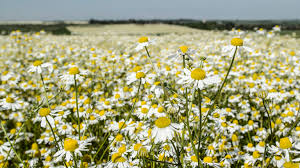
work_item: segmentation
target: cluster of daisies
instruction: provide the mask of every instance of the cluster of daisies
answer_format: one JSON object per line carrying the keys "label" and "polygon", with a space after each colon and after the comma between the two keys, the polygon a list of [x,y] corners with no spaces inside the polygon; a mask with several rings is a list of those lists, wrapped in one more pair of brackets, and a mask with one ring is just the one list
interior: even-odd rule
{"label": "cluster of daisies", "polygon": [[262,29],[252,32],[237,30],[219,32],[209,31],[197,31],[193,33],[169,34],[162,36],[137,37],[130,35],[92,36],[88,35],[66,36],[55,36],[40,32],[33,34],[26,34],[16,30],[8,36],[0,36],[0,116],[1,120],[0,137],[0,167],[30,167],[61,168],[65,167],[102,168],[177,167],[183,168],[206,167],[254,167],[271,167],[298,168],[300,160],[300,87],[299,83],[300,73],[300,39],[279,35],[280,27],[276,26],[270,31]]}

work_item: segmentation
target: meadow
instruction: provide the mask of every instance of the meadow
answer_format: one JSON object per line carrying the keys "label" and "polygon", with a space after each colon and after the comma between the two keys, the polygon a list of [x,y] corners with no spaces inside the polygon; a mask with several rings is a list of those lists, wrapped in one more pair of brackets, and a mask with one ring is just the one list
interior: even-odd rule
{"label": "meadow", "polygon": [[137,168],[144,167],[159,168],[232,167],[254,168],[259,167],[274,167],[295,168],[300,167],[300,87],[299,83],[300,73],[300,39],[289,34],[283,35],[280,27],[276,26],[271,30],[244,31],[238,29],[219,31],[200,30],[180,26],[159,24],[136,25],[132,24],[121,25],[85,26],[67,26],[72,35],[53,35],[43,31],[32,33],[13,31],[8,36],[0,36],[0,167],[16,167],[29,168],[33,167],[56,168],[72,167],[89,168]]}

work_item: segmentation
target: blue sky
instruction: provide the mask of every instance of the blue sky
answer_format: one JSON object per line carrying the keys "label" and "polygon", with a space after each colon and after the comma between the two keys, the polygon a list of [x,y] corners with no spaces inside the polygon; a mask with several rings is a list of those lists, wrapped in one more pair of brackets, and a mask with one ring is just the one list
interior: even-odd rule
{"label": "blue sky", "polygon": [[11,20],[15,20],[19,21],[24,20],[87,20],[91,18],[100,19],[176,19],[180,18],[201,19],[259,19],[300,19],[300,0],[0,0],[0,21]]}

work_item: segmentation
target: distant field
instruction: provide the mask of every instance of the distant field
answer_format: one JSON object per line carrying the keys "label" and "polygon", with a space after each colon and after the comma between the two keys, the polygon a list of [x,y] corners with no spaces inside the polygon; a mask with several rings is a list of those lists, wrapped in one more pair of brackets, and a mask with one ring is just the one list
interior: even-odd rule
{"label": "distant field", "polygon": [[69,26],[66,28],[72,32],[72,34],[86,34],[84,35],[91,34],[104,34],[111,33],[123,35],[143,35],[141,34],[148,35],[162,35],[172,33],[187,33],[200,32],[201,30],[186,27],[182,26],[171,25],[161,24],[148,24],[144,25],[128,24],[118,24],[114,25],[91,25],[73,26]]}

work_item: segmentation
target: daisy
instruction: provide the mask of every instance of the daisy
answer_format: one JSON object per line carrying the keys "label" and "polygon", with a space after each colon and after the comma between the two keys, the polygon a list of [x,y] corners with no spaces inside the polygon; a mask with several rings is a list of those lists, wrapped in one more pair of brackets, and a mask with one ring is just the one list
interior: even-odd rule
{"label": "daisy", "polygon": [[152,115],[151,110],[148,109],[150,109],[149,105],[142,105],[136,112],[137,117],[140,119],[148,118]]}
{"label": "daisy", "polygon": [[193,155],[189,156],[186,156],[185,160],[189,161],[191,166],[194,168],[198,167],[198,160],[196,156],[197,155]]}
{"label": "daisy", "polygon": [[151,86],[150,91],[155,93],[156,97],[158,98],[165,93],[164,92],[164,91],[159,81],[157,82],[155,82],[154,85]]}
{"label": "daisy", "polygon": [[214,163],[214,161],[212,157],[208,156],[207,156],[203,158],[202,163],[206,165],[216,167],[220,167],[218,163]]}
{"label": "daisy", "polygon": [[244,46],[244,41],[240,38],[236,37],[238,38],[234,38],[231,40],[231,44],[230,46],[226,46],[222,48],[223,52],[230,52],[230,56],[233,56],[236,51],[237,48],[237,54],[239,54],[240,56],[241,49],[244,49],[249,52],[253,52],[253,49],[250,48],[246,46]]}
{"label": "daisy", "polygon": [[49,122],[52,127],[55,125],[55,121],[53,117],[52,117],[50,113],[51,113],[51,110],[48,108],[40,108],[38,114],[39,112],[39,116],[37,116],[34,120],[34,122],[41,121],[41,127],[46,128],[47,123],[47,119]]}
{"label": "daisy", "polygon": [[262,28],[261,28],[256,31],[256,32],[261,35],[263,35],[267,32]]}
{"label": "daisy", "polygon": [[131,166],[130,164],[124,155],[123,155],[118,152],[114,153],[113,153],[111,157],[111,161],[104,167],[111,168],[130,168]]}
{"label": "daisy", "polygon": [[79,156],[82,157],[82,151],[87,151],[89,150],[85,147],[88,145],[90,145],[92,144],[88,142],[90,141],[83,141],[71,138],[66,138],[64,141],[63,147],[62,145],[60,148],[62,150],[60,150],[54,154],[55,159],[56,157],[55,162],[63,161],[62,160],[65,156],[65,160],[68,162],[72,160],[73,160],[73,152],[75,156]]}
{"label": "daisy", "polygon": [[0,106],[5,109],[9,110],[13,110],[14,111],[22,108],[22,101],[18,100],[17,99],[15,96],[8,96],[5,98],[0,100]]}
{"label": "daisy", "polygon": [[68,134],[72,134],[73,129],[72,126],[67,123],[61,123],[60,125],[56,127],[59,133],[59,134],[64,135]]}
{"label": "daisy", "polygon": [[142,142],[138,142],[134,144],[133,145],[129,150],[128,152],[132,153],[131,154],[131,158],[134,158],[138,156],[143,156],[147,155],[148,151],[150,151],[151,147],[150,142],[150,140],[148,139]]}
{"label": "daisy", "polygon": [[126,84],[129,85],[132,83],[137,82],[135,81],[140,81],[142,85],[143,84],[148,83],[152,84],[154,80],[155,76],[154,74],[147,74],[147,76],[145,71],[139,71],[135,73],[131,73],[127,76],[126,80],[127,78],[127,80]]}
{"label": "daisy", "polygon": [[71,66],[73,67],[69,68],[69,72],[68,73],[61,76],[60,77],[64,82],[67,85],[73,85],[74,83],[74,75],[76,75],[76,79],[78,82],[82,82],[84,78],[83,76],[88,74],[88,71],[86,70],[81,70],[77,67],[75,66]]}
{"label": "daisy", "polygon": [[154,43],[154,41],[149,39],[148,37],[142,36],[144,37],[140,37],[138,41],[138,43],[136,49],[135,47],[136,51],[138,51],[144,48],[145,47],[149,46],[149,45]]}
{"label": "daisy", "polygon": [[28,72],[35,72],[39,74],[41,74],[43,70],[44,69],[49,70],[51,73],[53,70],[53,65],[50,63],[43,63],[42,61],[38,60],[37,60],[29,67]]}
{"label": "daisy", "polygon": [[177,54],[175,54],[168,56],[169,59],[173,59],[175,58],[179,59],[183,58],[189,60],[195,60],[190,56],[196,53],[196,50],[193,50],[189,48],[190,47],[183,45],[185,46],[180,46],[176,53]]}
{"label": "daisy", "polygon": [[220,78],[218,76],[214,75],[208,77],[207,78],[206,73],[203,69],[199,68],[196,68],[191,71],[187,69],[184,69],[184,74],[179,76],[181,79],[177,82],[180,84],[191,86],[193,90],[198,89],[202,90],[208,87],[208,86],[216,84],[220,82]]}
{"label": "daisy", "polygon": [[179,131],[179,125],[177,124],[171,123],[171,120],[167,117],[159,117],[159,118],[155,120],[154,124],[155,126],[152,131],[152,138],[154,138],[154,143],[163,142],[167,140],[171,140],[175,135],[176,134],[174,133]]}
{"label": "daisy", "polygon": [[281,31],[281,27],[278,25],[277,25],[272,28],[275,32],[280,32]]}

